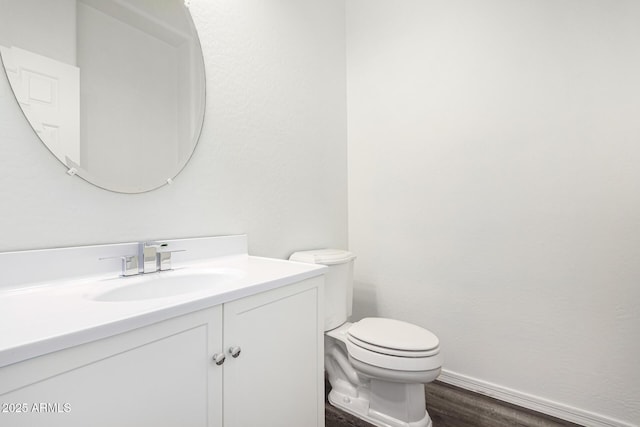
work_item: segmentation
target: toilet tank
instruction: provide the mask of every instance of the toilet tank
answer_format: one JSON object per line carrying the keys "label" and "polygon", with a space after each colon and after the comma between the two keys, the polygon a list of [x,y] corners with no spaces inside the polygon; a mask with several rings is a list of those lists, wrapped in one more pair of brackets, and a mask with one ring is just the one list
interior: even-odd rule
{"label": "toilet tank", "polygon": [[320,249],[295,252],[290,256],[289,260],[299,262],[324,265],[328,267],[325,276],[324,304],[325,318],[324,330],[327,331],[335,328],[345,323],[352,312],[353,288],[353,265],[356,257],[350,252],[344,250],[334,249]]}

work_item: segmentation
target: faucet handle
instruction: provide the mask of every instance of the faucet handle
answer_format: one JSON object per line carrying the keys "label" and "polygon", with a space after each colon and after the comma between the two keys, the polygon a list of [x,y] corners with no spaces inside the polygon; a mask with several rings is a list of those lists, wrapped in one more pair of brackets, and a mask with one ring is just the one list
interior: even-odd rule
{"label": "faucet handle", "polygon": [[171,257],[173,253],[178,252],[184,252],[187,250],[182,250],[160,251],[157,252],[159,267],[159,271],[164,271],[171,270]]}
{"label": "faucet handle", "polygon": [[124,255],[126,256],[102,257],[98,260],[121,259],[121,276],[125,277],[128,276],[136,275],[139,273],[138,266],[138,255]]}

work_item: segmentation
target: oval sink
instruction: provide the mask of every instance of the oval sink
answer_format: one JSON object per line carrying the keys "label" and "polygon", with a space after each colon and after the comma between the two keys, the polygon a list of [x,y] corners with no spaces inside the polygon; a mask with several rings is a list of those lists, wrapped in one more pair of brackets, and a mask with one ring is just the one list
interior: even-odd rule
{"label": "oval sink", "polygon": [[99,301],[130,301],[161,298],[209,290],[213,287],[223,284],[243,276],[242,271],[230,269],[181,269],[160,272],[137,276],[117,279],[117,285],[92,297],[92,299]]}

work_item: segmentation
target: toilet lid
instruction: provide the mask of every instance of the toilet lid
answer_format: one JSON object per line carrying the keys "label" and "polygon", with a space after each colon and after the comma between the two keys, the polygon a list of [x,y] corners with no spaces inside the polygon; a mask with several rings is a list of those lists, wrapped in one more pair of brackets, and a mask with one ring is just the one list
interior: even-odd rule
{"label": "toilet lid", "polygon": [[394,319],[376,318],[365,318],[352,325],[348,330],[348,339],[354,344],[380,353],[408,357],[424,357],[432,354],[439,346],[439,341],[436,335],[429,331],[416,325]]}

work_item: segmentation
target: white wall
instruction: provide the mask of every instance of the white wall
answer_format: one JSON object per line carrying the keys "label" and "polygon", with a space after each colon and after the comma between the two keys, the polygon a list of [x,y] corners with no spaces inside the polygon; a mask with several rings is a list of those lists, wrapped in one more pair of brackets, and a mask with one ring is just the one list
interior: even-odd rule
{"label": "white wall", "polygon": [[546,404],[589,425],[639,425],[640,416],[640,166],[640,3],[634,0],[607,1],[603,0],[429,0],[347,0],[347,61],[349,160],[349,247],[356,255],[356,316],[375,314],[411,321],[433,330],[440,338],[450,379],[466,379],[489,390],[501,390],[537,404]]}
{"label": "white wall", "polygon": [[172,185],[146,194],[124,195],[101,190],[76,177],[67,176],[64,169],[42,145],[28,125],[6,86],[6,77],[0,73],[0,251],[165,238],[248,233],[250,253],[284,258],[293,251],[308,247],[346,246],[346,139],[344,1],[284,0],[272,2],[257,0],[191,0],[192,12],[203,46],[207,76],[207,110],[202,137],[192,160]]}

